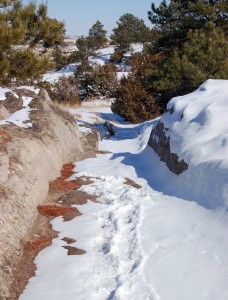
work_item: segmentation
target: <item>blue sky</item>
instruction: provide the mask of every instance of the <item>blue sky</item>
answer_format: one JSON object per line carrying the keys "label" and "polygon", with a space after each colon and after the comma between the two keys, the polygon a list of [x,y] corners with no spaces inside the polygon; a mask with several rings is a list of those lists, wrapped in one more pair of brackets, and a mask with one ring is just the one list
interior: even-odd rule
{"label": "blue sky", "polygon": [[[151,23],[149,21],[147,17],[147,11],[150,10],[151,4],[153,2],[158,5],[161,1],[137,0],[116,0],[112,1],[108,0],[64,0],[66,1],[58,0],[48,0],[48,10],[49,16],[65,22],[66,27],[68,35],[87,35],[90,27],[98,20],[102,22],[106,30],[108,30],[110,34],[112,29],[116,26],[116,22],[122,14],[127,13],[131,13],[136,16],[140,18],[144,19],[147,26],[151,27]],[[35,2],[38,4],[47,1],[36,0]],[[24,0],[23,3],[28,3],[30,0]]]}

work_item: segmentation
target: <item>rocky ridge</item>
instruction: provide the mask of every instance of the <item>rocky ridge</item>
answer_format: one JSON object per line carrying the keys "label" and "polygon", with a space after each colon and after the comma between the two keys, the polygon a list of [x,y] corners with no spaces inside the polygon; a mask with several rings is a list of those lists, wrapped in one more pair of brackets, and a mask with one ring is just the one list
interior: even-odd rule
{"label": "rocky ridge", "polygon": [[[9,290],[13,280],[13,274],[16,263],[22,254],[22,250],[29,232],[37,215],[37,206],[43,202],[48,192],[49,186],[49,182],[59,175],[62,165],[67,162],[80,160],[91,154],[94,150],[95,144],[91,144],[87,147],[87,142],[80,132],[73,117],[66,112],[53,105],[46,91],[42,89],[35,89],[24,87],[12,90],[6,89],[1,89],[0,94],[0,166],[0,191],[1,195],[0,206],[0,299],[10,299],[10,294]],[[93,132],[93,138],[97,141],[97,134]]]}

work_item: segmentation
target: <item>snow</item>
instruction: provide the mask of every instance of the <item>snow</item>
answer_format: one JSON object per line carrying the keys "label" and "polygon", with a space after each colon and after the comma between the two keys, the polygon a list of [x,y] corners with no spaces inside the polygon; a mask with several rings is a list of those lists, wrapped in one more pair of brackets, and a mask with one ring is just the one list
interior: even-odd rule
{"label": "snow", "polygon": [[109,62],[110,57],[112,53],[114,53],[115,46],[110,46],[108,47],[97,50],[97,55],[95,56],[91,56],[89,59],[89,60],[91,63],[92,64],[104,65],[104,64]]}
{"label": "snow", "polygon": [[143,47],[144,47],[142,43],[134,43],[136,44],[132,44],[131,46],[133,53],[142,52],[143,51]]}
{"label": "snow", "polygon": [[[30,119],[29,114],[33,109],[30,108],[29,105],[33,98],[31,97],[22,96],[23,104],[23,108],[17,111],[16,111],[8,117],[2,120],[0,120],[0,125],[8,125],[12,123],[19,127],[23,128],[27,128],[32,127],[32,123]],[[20,98],[19,97],[16,93],[9,89],[4,88],[0,88],[0,98],[1,100],[5,100],[5,93],[9,92],[13,93],[16,98]],[[37,94],[39,93],[39,89],[29,86],[23,86],[16,88],[19,89],[26,89],[34,92]]]}
{"label": "snow", "polygon": [[[171,152],[176,154],[188,164],[188,170],[178,176],[173,176],[162,163],[158,162],[156,157],[154,161],[157,167],[156,172],[151,171],[151,179],[153,176],[153,187],[158,190],[163,191],[170,195],[174,195],[189,200],[193,200],[206,207],[212,209],[227,209],[228,205],[228,124],[228,84],[227,80],[208,80],[193,93],[180,97],[173,98],[167,106],[170,111],[173,107],[173,112],[168,112],[163,115],[161,119],[167,129],[165,134],[170,137],[171,145]],[[163,185],[161,178],[165,176],[167,179]]]}
{"label": "snow", "polygon": [[5,88],[0,87],[0,101],[6,100],[6,93],[9,92],[13,93],[13,94],[16,98],[20,98],[19,97],[15,92],[14,93],[11,89]]}
{"label": "snow", "polygon": [[62,68],[61,70],[57,71],[52,71],[47,73],[42,76],[42,80],[45,81],[47,81],[51,83],[54,83],[58,81],[60,77],[64,76],[66,77],[73,76],[74,74],[74,72],[78,66],[78,63],[74,63],[76,64],[70,64]]}
{"label": "snow", "polygon": [[138,53],[139,53],[143,51],[143,47],[144,47],[142,43],[134,43],[136,44],[131,44],[130,48],[130,52],[129,50],[125,55],[124,53],[124,57],[130,57],[133,55],[131,54]]}
{"label": "snow", "polygon": [[[43,81],[47,81],[51,83],[54,83],[58,81],[61,76],[69,77],[70,76],[74,76],[74,72],[80,63],[74,63],[66,66],[60,70],[58,71],[51,71],[43,75],[42,78]],[[114,52],[115,48],[114,46],[110,46],[105,48],[99,49],[97,51],[97,55],[95,56],[91,56],[89,57],[89,61],[91,65],[104,65],[109,62],[110,57],[113,52]],[[123,65],[121,66],[117,65],[116,67],[120,69],[120,72],[117,72],[117,76],[119,80],[124,76],[128,75],[130,71],[129,66]],[[133,44],[133,49],[136,48],[131,53],[140,49],[141,45],[135,44],[135,46]]]}
{"label": "snow", "polygon": [[88,134],[92,133],[92,129],[87,127],[85,127],[83,123],[78,122],[79,128],[79,130],[83,133],[87,135]]}
{"label": "snow", "polygon": [[22,96],[23,103],[23,107],[24,107],[28,106],[33,99],[34,98],[30,97]]}
{"label": "snow", "polygon": [[25,107],[20,110],[17,111],[11,115],[7,118],[3,120],[0,121],[0,125],[6,125],[12,123],[16,125],[17,126],[25,128],[32,127],[32,123],[28,121],[30,121],[29,114],[31,110],[29,107]]}
{"label": "snow", "polygon": [[17,126],[25,128],[32,127],[32,123],[28,121],[30,121],[29,114],[31,110],[29,107],[25,107],[20,110],[17,111],[11,115],[7,118],[3,120],[0,121],[0,125],[6,125],[12,123],[16,125]]}
{"label": "snow", "polygon": [[[166,115],[162,117],[166,125],[171,124],[170,129],[171,135],[179,138],[181,140],[177,142],[178,147],[172,146],[172,150],[184,157],[189,163],[196,165],[208,161],[221,161],[221,165],[228,166],[228,159],[227,155],[228,151],[228,122],[224,122],[224,120],[228,120],[228,85],[226,80],[208,80],[196,91],[186,96],[175,98],[169,103],[169,108],[174,106],[175,113],[170,116]],[[177,118],[176,122],[173,122],[173,118]],[[182,113],[182,118],[177,119]]]}
{"label": "snow", "polygon": [[32,86],[19,86],[21,87],[17,87],[17,89],[26,89],[31,91],[38,95],[40,91],[40,89]]}
{"label": "snow", "polygon": [[128,77],[129,73],[130,72],[126,72],[125,71],[121,72],[117,72],[117,79],[119,80],[123,78],[124,77]]}
{"label": "snow", "polygon": [[64,76],[67,77],[68,77],[73,75],[73,72],[66,72],[68,73],[62,72],[49,72],[51,73],[47,73],[43,75],[42,80],[45,81],[52,83],[54,83],[58,81],[60,77]]}
{"label": "snow", "polygon": [[[173,189],[180,189],[180,183],[185,186],[198,180],[190,171],[187,183],[184,175],[177,176],[171,173],[147,144],[152,128],[160,119],[154,120],[141,124],[131,125],[112,113],[109,107],[110,102],[102,101],[85,102],[81,108],[69,110],[81,124],[90,124],[101,127],[102,140],[99,144],[99,150],[110,151],[106,154],[97,154],[96,158],[91,158],[75,163],[75,173],[69,180],[85,175],[92,178],[93,184],[82,186],[81,190],[98,197],[98,204],[90,201],[85,205],[76,205],[82,215],[68,222],[59,217],[52,221],[53,229],[59,232],[58,237],[54,239],[52,245],[40,252],[35,261],[37,266],[36,274],[29,282],[19,300],[52,300],[73,299],[82,300],[87,299],[102,300],[106,299],[157,300],[228,300],[227,278],[228,274],[228,259],[227,255],[228,243],[228,216],[226,211],[221,209],[208,209],[195,202],[172,196],[166,186],[173,185]],[[211,84],[206,83],[194,94],[172,100],[168,107],[175,106],[175,113],[163,117],[172,129],[180,133],[180,128],[174,122],[186,122],[183,130],[184,134],[188,124],[195,129],[192,123],[188,123],[208,107],[208,103],[213,100],[213,105],[224,107],[225,82],[212,80]],[[72,246],[85,250],[86,254],[78,256],[67,256],[67,252],[62,246],[67,244],[62,240],[65,236],[77,240]],[[202,126],[210,126],[210,135],[224,133],[226,122],[207,121],[204,116]],[[109,120],[115,127],[115,135],[109,139],[105,138],[104,120]],[[125,176],[143,187],[138,189],[125,183]],[[215,174],[209,168],[208,177]],[[201,103],[199,94],[205,98]],[[220,155],[221,162],[227,158]],[[221,166],[227,171],[226,163]],[[182,120],[178,118],[182,113],[184,113]],[[194,152],[191,158],[195,164]],[[211,181],[218,180],[213,175]],[[206,145],[202,139],[202,148]],[[188,157],[192,152],[190,147]],[[195,101],[197,106],[191,105]],[[213,157],[206,156],[213,161]],[[215,113],[212,118],[218,117]]]}

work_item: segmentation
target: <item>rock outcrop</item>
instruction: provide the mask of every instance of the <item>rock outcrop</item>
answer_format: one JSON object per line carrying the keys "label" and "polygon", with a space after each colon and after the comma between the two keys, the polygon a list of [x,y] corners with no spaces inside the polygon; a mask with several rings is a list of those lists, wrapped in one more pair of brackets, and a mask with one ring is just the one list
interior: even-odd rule
{"label": "rock outcrop", "polygon": [[[22,88],[7,92],[4,94],[0,93],[0,100],[1,105],[0,110],[0,118],[9,121],[1,121],[0,132],[0,191],[1,195],[0,202],[0,299],[10,299],[9,288],[13,280],[12,275],[15,262],[19,259],[28,233],[37,215],[37,206],[42,203],[46,196],[48,191],[50,181],[57,177],[63,164],[70,161],[76,161],[85,157],[85,151],[84,147],[85,143],[77,126],[73,117],[52,104],[48,95],[44,89],[39,90]],[[23,114],[23,107],[26,101],[30,103],[28,107],[29,120],[22,122],[23,126],[20,127],[12,123],[8,117],[20,109]],[[17,123],[17,114],[14,117]]]}
{"label": "rock outcrop", "polygon": [[165,162],[170,171],[175,174],[178,175],[182,173],[188,169],[188,165],[182,158],[181,161],[177,155],[177,154],[171,152],[170,145],[170,139],[169,135],[168,138],[165,133],[168,130],[160,120],[151,133],[151,135],[148,143],[151,148],[157,153],[160,158],[161,161]]}

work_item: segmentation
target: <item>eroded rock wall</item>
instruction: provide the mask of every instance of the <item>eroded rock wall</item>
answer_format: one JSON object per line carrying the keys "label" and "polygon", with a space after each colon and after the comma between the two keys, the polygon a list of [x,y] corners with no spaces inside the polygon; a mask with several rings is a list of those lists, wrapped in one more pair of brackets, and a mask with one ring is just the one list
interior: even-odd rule
{"label": "eroded rock wall", "polygon": [[20,90],[14,90],[18,97],[9,92],[6,96],[5,101],[1,101],[2,110],[7,117],[7,112],[12,113],[16,110],[20,109],[22,105],[21,97],[32,97],[30,116],[32,127],[24,128],[11,124],[1,126],[0,139],[0,246],[0,299],[10,299],[9,289],[13,279],[12,276],[14,264],[20,257],[25,240],[28,232],[32,226],[33,222],[37,215],[37,205],[41,203],[46,197],[48,190],[50,181],[57,177],[63,164],[70,161],[76,161],[85,157],[85,152],[83,146],[83,140],[73,117],[67,113],[59,109],[52,104],[45,90],[40,90],[39,95],[30,90],[22,89]]}

